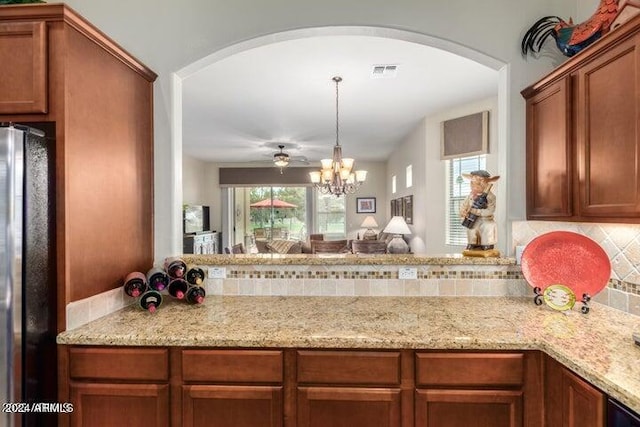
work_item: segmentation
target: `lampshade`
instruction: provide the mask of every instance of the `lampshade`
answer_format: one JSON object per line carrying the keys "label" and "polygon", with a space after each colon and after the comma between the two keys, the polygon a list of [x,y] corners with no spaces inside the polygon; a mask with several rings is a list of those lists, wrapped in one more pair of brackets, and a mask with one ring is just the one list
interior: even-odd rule
{"label": "lampshade", "polygon": [[401,216],[394,216],[387,225],[383,231],[395,235],[388,244],[387,247],[387,252],[393,254],[403,254],[409,252],[409,246],[402,237],[403,234],[411,234],[411,232],[403,217]]}
{"label": "lampshade", "polygon": [[377,240],[377,233],[371,229],[378,227],[378,224],[373,216],[366,216],[360,227],[367,228],[363,235],[363,240]]}
{"label": "lampshade", "polygon": [[361,225],[362,228],[374,228],[378,227],[378,225],[374,217],[372,216],[366,216],[364,220]]}
{"label": "lampshade", "polygon": [[402,216],[394,216],[387,225],[383,231],[386,233],[403,235],[404,234],[411,234],[411,231]]}

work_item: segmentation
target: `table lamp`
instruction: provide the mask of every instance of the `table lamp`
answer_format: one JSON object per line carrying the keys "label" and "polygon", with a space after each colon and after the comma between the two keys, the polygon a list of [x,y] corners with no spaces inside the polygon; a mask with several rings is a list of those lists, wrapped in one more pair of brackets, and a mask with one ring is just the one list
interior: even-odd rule
{"label": "table lamp", "polygon": [[373,216],[366,216],[360,227],[368,229],[363,233],[363,240],[377,240],[377,233],[372,229],[378,227],[378,224]]}
{"label": "table lamp", "polygon": [[388,243],[387,248],[388,253],[399,254],[409,253],[409,247],[401,235],[407,234],[411,234],[411,232],[403,217],[401,216],[394,216],[392,218],[384,229],[383,232],[395,235],[393,239]]}

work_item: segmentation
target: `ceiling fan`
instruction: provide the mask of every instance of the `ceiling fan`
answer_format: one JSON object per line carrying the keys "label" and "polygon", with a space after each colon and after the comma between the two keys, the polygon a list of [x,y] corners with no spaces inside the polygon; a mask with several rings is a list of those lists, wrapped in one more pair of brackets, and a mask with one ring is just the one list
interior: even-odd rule
{"label": "ceiling fan", "polygon": [[287,153],[283,153],[284,145],[278,145],[280,152],[274,154],[273,157],[273,161],[275,165],[276,166],[280,168],[280,172],[282,175],[283,171],[283,168],[288,166],[290,161],[290,157]]}
{"label": "ceiling fan", "polygon": [[[280,172],[282,175],[284,168],[285,168],[292,164],[299,164],[308,165],[309,163],[308,159],[304,156],[293,156],[283,151],[288,145],[292,148],[295,148],[295,145],[290,144],[278,143],[277,148],[280,150],[272,154],[264,154],[262,155],[271,157],[271,160],[263,160],[257,161],[262,163],[267,162],[271,162],[276,167],[280,168]],[[264,145],[268,146],[267,144]]]}

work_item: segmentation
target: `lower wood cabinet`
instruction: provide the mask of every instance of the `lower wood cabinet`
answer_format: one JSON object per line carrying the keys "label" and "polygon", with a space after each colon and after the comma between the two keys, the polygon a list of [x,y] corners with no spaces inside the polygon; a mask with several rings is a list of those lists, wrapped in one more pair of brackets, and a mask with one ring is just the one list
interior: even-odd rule
{"label": "lower wood cabinet", "polygon": [[400,389],[335,387],[299,387],[297,394],[297,427],[323,427],[334,426],[355,427],[359,426],[396,427],[404,425],[401,420],[401,402]]}
{"label": "lower wood cabinet", "polygon": [[466,427],[470,426],[481,427],[521,427],[523,423],[523,393],[519,391],[497,390],[417,390],[416,395],[416,408],[415,427]]}
{"label": "lower wood cabinet", "polygon": [[72,402],[75,412],[60,415],[59,426],[110,426],[124,424],[128,426],[299,427],[604,427],[606,395],[548,356],[536,351],[469,351],[250,349],[149,348],[60,346],[61,393],[58,400]]}
{"label": "lower wood cabinet", "polygon": [[246,427],[279,427],[283,425],[283,392],[282,387],[268,386],[245,386],[233,385],[227,386],[192,385],[183,387],[182,404],[182,425],[186,427],[209,427],[213,426]]}
{"label": "lower wood cabinet", "polygon": [[61,361],[68,360],[69,401],[73,403],[74,411],[68,416],[61,416],[61,425],[107,427],[125,424],[132,427],[170,426],[169,354],[166,348],[120,348],[98,347],[71,347],[67,357],[61,357]]}
{"label": "lower wood cabinet", "polygon": [[547,356],[544,361],[545,365],[545,426],[580,427],[605,427],[605,415],[606,395],[599,390],[553,359]]}
{"label": "lower wood cabinet", "polygon": [[88,383],[70,382],[70,400],[74,406],[74,411],[71,415],[71,426],[110,427],[120,425],[145,427],[150,426],[170,426],[169,399],[169,386],[165,384],[134,384]]}
{"label": "lower wood cabinet", "polygon": [[412,424],[412,420],[403,415],[402,406],[404,396],[405,406],[412,398],[413,385],[412,372],[402,374],[402,360],[411,362],[411,352],[389,351],[367,351],[299,350],[296,355],[297,413],[297,427],[304,427],[354,427],[365,426],[398,427]]}
{"label": "lower wood cabinet", "polygon": [[416,374],[415,427],[435,427],[439,426],[456,427],[520,427],[524,426],[523,399],[525,392],[525,354],[518,352],[499,353],[493,352],[425,352],[416,354]]}

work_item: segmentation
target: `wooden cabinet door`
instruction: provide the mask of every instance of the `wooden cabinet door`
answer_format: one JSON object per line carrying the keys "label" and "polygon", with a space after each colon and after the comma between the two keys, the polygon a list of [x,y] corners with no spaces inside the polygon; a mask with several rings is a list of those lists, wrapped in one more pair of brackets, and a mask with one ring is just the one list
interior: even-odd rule
{"label": "wooden cabinet door", "polygon": [[501,390],[442,390],[438,389],[424,390],[419,389],[416,393],[415,412],[415,427],[466,427],[470,426],[479,427],[521,427],[523,423],[523,414],[522,410],[523,396],[521,391]]}
{"label": "wooden cabinet door", "polygon": [[183,386],[183,415],[182,419],[184,427],[281,427],[283,423],[283,391],[281,386],[200,385]]}
{"label": "wooden cabinet door", "polygon": [[4,23],[0,24],[0,64],[2,64],[2,78],[0,78],[0,114],[47,113],[47,42],[46,25],[43,21],[38,22]]}
{"label": "wooden cabinet door", "polygon": [[604,427],[605,418],[604,416],[605,398],[604,394],[567,369],[563,369],[563,405],[564,418],[563,427]]}
{"label": "wooden cabinet door", "polygon": [[527,219],[565,219],[573,215],[572,202],[572,161],[570,91],[569,77],[565,77],[537,93],[527,100],[526,106],[527,126],[527,161],[526,181],[527,203]]}
{"label": "wooden cabinet door", "polygon": [[169,386],[153,384],[115,384],[70,382],[70,397],[75,409],[71,414],[71,427],[109,427],[123,425],[130,427],[169,426]]}
{"label": "wooden cabinet door", "polygon": [[545,398],[544,411],[545,425],[549,427],[604,427],[604,416],[605,398],[604,394],[556,361],[549,356],[545,356],[544,381]]}
{"label": "wooden cabinet door", "polygon": [[579,215],[583,217],[599,217],[610,219],[640,216],[640,130],[638,126],[640,119],[640,52],[639,45],[640,35],[625,41],[607,51],[578,69],[577,114],[576,128],[578,163],[578,176],[580,184],[579,199]]}
{"label": "wooden cabinet door", "polygon": [[299,387],[297,403],[297,427],[401,427],[401,394],[399,389],[372,388],[314,387]]}

